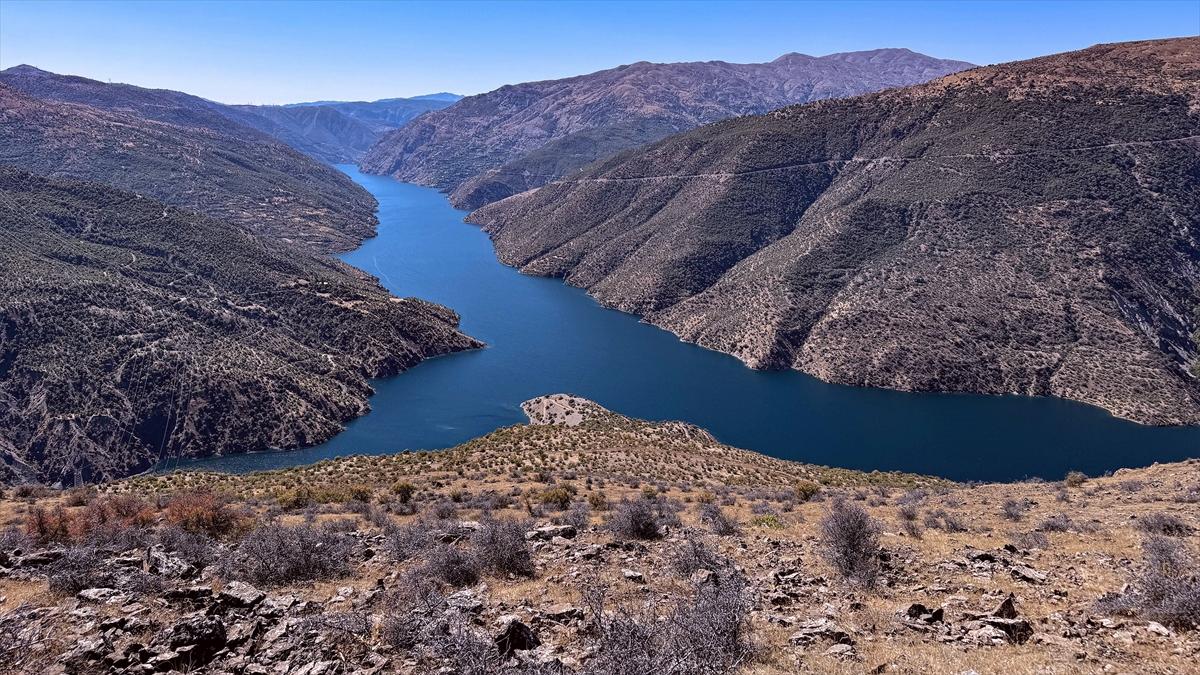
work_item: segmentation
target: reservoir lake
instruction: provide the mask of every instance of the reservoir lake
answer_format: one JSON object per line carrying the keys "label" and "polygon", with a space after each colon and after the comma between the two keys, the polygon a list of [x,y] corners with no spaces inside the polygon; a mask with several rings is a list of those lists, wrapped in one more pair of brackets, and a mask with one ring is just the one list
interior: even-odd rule
{"label": "reservoir lake", "polygon": [[380,201],[378,235],[341,259],[378,277],[391,292],[441,303],[461,314],[463,331],[487,343],[486,349],[431,359],[396,377],[375,381],[370,413],[349,423],[345,431],[324,444],[299,450],[238,455],[164,464],[160,469],[190,468],[239,472],[280,468],[345,455],[446,448],[501,427],[525,421],[520,402],[543,394],[572,392],[625,415],[654,420],[683,420],[707,429],[724,443],[786,459],[865,470],[901,470],[965,480],[1059,479],[1070,469],[1093,475],[1120,468],[1200,456],[1200,427],[1151,428],[1118,419],[1100,409],[1060,399],[956,394],[916,394],[829,384],[796,371],[766,372],[749,369],[735,358],[689,344],[628,314],[603,308],[583,292],[556,279],[525,276],[497,261],[488,237],[436,190],[360,173],[353,165],[339,167]]}

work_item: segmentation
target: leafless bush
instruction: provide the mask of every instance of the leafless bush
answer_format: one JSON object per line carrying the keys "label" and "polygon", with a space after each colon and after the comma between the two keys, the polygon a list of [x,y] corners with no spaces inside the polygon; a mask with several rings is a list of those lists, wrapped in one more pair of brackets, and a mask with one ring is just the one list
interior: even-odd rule
{"label": "leafless bush", "polygon": [[1195,629],[1200,627],[1200,568],[1197,564],[1195,554],[1182,540],[1154,535],[1143,541],[1144,566],[1129,591],[1107,596],[1099,602],[1100,609],[1109,612],[1133,615],[1181,629]]}
{"label": "leafless bush", "polygon": [[662,611],[654,605],[640,608],[618,607],[606,612],[603,605],[605,593],[585,593],[585,598],[590,595],[589,609],[596,618],[597,652],[584,669],[585,675],[641,675],[648,673],[667,675],[713,675],[733,672],[750,659],[755,651],[749,637],[748,619],[751,606],[745,595],[746,582],[740,575],[729,574],[697,587],[692,598],[678,598]]}
{"label": "leafless bush", "polygon": [[686,577],[700,570],[718,571],[732,567],[732,561],[714,550],[701,539],[693,535],[686,536],[684,541],[671,551],[669,559],[673,569],[680,575]]}
{"label": "leafless bush", "polygon": [[751,509],[752,514],[759,516],[766,515],[772,515],[778,517],[778,513],[768,502],[759,501],[752,504]]}
{"label": "leafless bush", "polygon": [[1066,475],[1063,482],[1066,487],[1074,488],[1083,485],[1088,479],[1087,475],[1079,471],[1069,471]]}
{"label": "leafless bush", "polygon": [[260,526],[249,532],[221,561],[222,573],[228,578],[242,580],[258,585],[278,585],[296,582],[344,577],[351,571],[350,560],[353,550],[353,540],[347,536],[309,525],[287,526],[272,523]]}
{"label": "leafless bush", "polygon": [[729,516],[716,504],[708,503],[700,505],[700,520],[707,525],[713,533],[719,536],[729,536],[737,534],[739,530],[737,522]]}
{"label": "leafless bush", "polygon": [[480,565],[478,559],[470,552],[451,545],[441,545],[428,552],[426,556],[426,562],[423,568],[425,574],[432,578],[436,578],[454,587],[460,587],[472,585],[478,582],[480,575]]}
{"label": "leafless bush", "polygon": [[437,631],[438,619],[446,609],[446,600],[436,582],[420,574],[410,574],[385,598],[384,613],[380,626],[380,637],[387,644],[398,650],[408,651],[423,643],[428,642]]}
{"label": "leafless bush", "polygon": [[430,548],[436,542],[437,538],[430,523],[423,520],[419,520],[407,524],[389,528],[385,535],[385,547],[395,561],[402,562],[420,555]]}
{"label": "leafless bush", "polygon": [[10,551],[16,549],[26,549],[32,546],[34,542],[26,533],[15,527],[9,526],[0,531],[0,551]]}
{"label": "leafless bush", "polygon": [[925,526],[934,529],[940,529],[946,532],[955,533],[967,532],[968,528],[964,521],[957,515],[944,509],[937,509],[928,513],[925,518]]}
{"label": "leafless bush", "polygon": [[920,511],[916,504],[910,501],[901,505],[898,510],[901,528],[910,536],[920,540],[923,536],[923,531],[918,521],[920,515]]}
{"label": "leafless bush", "polygon": [[201,533],[214,538],[234,536],[242,529],[242,517],[229,506],[227,500],[210,492],[200,492],[185,492],[172,496],[166,507],[165,520],[169,523],[190,532]]}
{"label": "leafless bush", "polygon": [[906,519],[901,521],[902,528],[907,535],[917,539],[922,539],[924,533],[920,524],[915,520],[908,520]]}
{"label": "leafless bush", "polygon": [[1039,524],[1037,529],[1042,532],[1067,532],[1072,528],[1073,522],[1070,517],[1064,514],[1056,514],[1043,519]]}
{"label": "leafless bush", "polygon": [[863,508],[845,501],[838,501],[833,503],[820,524],[820,543],[823,556],[843,579],[867,587],[873,587],[879,574],[880,526]]}
{"label": "leafless bush", "polygon": [[1017,522],[1023,519],[1027,510],[1027,506],[1024,502],[1009,498],[1002,503],[1001,511],[1003,516],[1010,521]]}
{"label": "leafless bush", "polygon": [[210,537],[202,533],[194,533],[175,526],[164,526],[157,533],[157,538],[159,542],[165,549],[174,553],[184,561],[197,566],[206,566],[215,561],[218,553],[217,542]]}
{"label": "leafless bush", "polygon": [[531,552],[524,535],[527,528],[525,524],[516,521],[489,519],[483,522],[481,527],[471,537],[472,549],[479,564],[483,569],[499,574],[514,574],[520,576],[531,577],[535,573]]}
{"label": "leafless bush", "polygon": [[64,550],[63,555],[48,565],[46,569],[49,590],[54,592],[72,594],[88,588],[109,586],[114,580],[103,558],[92,546],[73,546]]}
{"label": "leafless bush", "polygon": [[437,502],[433,505],[432,510],[434,517],[440,520],[445,520],[457,518],[458,514],[458,510],[454,503],[445,500]]}
{"label": "leafless bush", "polygon": [[575,501],[564,514],[553,519],[558,524],[565,524],[570,525],[578,531],[582,531],[588,527],[590,523],[590,519],[591,509],[587,502]]}
{"label": "leafless bush", "polygon": [[1050,544],[1049,539],[1045,534],[1039,531],[1030,531],[1032,532],[1022,533],[1014,536],[1014,545],[1023,549],[1048,549]]}
{"label": "leafless bush", "polygon": [[663,500],[642,498],[631,500],[624,500],[618,504],[613,513],[608,519],[607,526],[616,536],[623,538],[649,540],[661,538],[664,528],[679,525],[678,516],[668,508]]}
{"label": "leafless bush", "polygon": [[1142,480],[1131,479],[1129,480],[1125,480],[1118,483],[1118,487],[1121,491],[1129,493],[1139,492],[1145,488],[1145,484]]}
{"label": "leafless bush", "polygon": [[1178,537],[1188,537],[1196,530],[1176,516],[1166,513],[1152,513],[1138,519],[1135,526],[1145,534]]}

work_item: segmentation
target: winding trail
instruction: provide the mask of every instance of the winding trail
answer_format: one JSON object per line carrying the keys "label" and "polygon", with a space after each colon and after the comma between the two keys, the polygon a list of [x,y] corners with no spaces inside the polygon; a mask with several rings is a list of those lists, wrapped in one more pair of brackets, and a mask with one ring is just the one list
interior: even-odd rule
{"label": "winding trail", "polygon": [[1146,146],[1200,140],[1200,134],[1176,138],[1141,141],[1131,141],[1070,148],[1058,148],[1017,152],[981,154],[976,153],[910,157],[884,156],[868,158],[862,157],[823,160],[732,172],[717,172],[621,177],[596,177],[557,181],[553,184],[611,183],[700,179],[709,178],[720,179],[814,167],[859,163],[894,162],[901,163],[950,159],[986,159],[994,161],[1053,153],[1069,153],[1138,146]]}

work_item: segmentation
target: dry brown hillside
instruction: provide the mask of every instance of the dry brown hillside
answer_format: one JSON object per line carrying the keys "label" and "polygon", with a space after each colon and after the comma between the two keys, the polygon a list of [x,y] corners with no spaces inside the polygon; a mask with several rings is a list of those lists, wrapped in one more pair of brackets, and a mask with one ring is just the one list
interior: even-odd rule
{"label": "dry brown hillside", "polygon": [[1200,655],[1200,587],[1194,559],[1200,482],[1195,462],[1126,470],[1104,477],[1067,476],[1063,482],[967,485],[908,475],[859,473],[780,461],[721,445],[693,426],[626,419],[580,399],[559,394],[526,404],[534,423],[504,429],[445,452],[343,458],[288,470],[236,476],[187,472],[131,479],[89,491],[10,490],[0,505],[5,527],[0,544],[0,661],[10,672],[417,673],[988,673],[1187,673]]}

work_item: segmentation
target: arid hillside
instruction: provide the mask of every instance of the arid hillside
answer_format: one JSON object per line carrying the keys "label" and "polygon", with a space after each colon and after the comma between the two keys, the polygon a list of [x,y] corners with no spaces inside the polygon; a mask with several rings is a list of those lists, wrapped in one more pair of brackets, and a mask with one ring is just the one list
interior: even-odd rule
{"label": "arid hillside", "polygon": [[488,93],[466,98],[444,110],[428,114],[383,137],[359,162],[364,170],[450,191],[452,203],[470,210],[570,174],[593,161],[696,126],[733,116],[764,112],[790,104],[853,95],[921,82],[970,67],[968,63],[938,59],[903,49],[884,49],[813,57],[792,52],[766,64],[735,64],[718,61],[664,64],[640,62],[573,78],[509,85]]}
{"label": "arid hillside", "polygon": [[225,117],[220,105],[183,93],[112,84],[53,74],[24,66],[0,71],[0,164],[47,176],[101,182],[233,223],[264,237],[301,244],[319,252],[348,251],[375,233],[375,198],[339,171],[307,156],[264,133]]}
{"label": "arid hillside", "polygon": [[954,74],[922,85],[719,122],[594,164],[580,174],[485,207],[470,216],[491,234],[501,260],[528,273],[563,277],[609,306],[636,313],[692,342],[735,355],[754,367],[799,369],[831,382],[902,389],[1052,395],[1090,403],[1140,423],[1200,424],[1200,388],[1196,381],[1200,293],[1200,180],[1200,37],[1112,45]]}
{"label": "arid hillside", "polygon": [[398,373],[427,357],[481,346],[457,330],[458,318],[451,310],[416,299],[394,298],[369,277],[341,263],[286,244],[260,239],[240,228],[141,196],[92,183],[44,178],[0,166],[0,442],[0,483],[103,480],[144,470],[163,458],[260,451],[321,442],[368,409],[369,379]]}
{"label": "arid hillside", "polygon": [[525,404],[533,423],[503,429],[448,451],[340,459],[262,474],[173,473],[63,491],[21,485],[0,495],[0,660],[7,672],[396,673],[643,675],[830,673],[1189,673],[1200,655],[1200,570],[1196,565],[1198,482],[1195,462],[1121,471],[1105,478],[1070,474],[1060,482],[962,485],[920,476],[853,472],[781,461],[721,445],[702,430],[681,423],[632,421],[572,395],[552,395]]}

